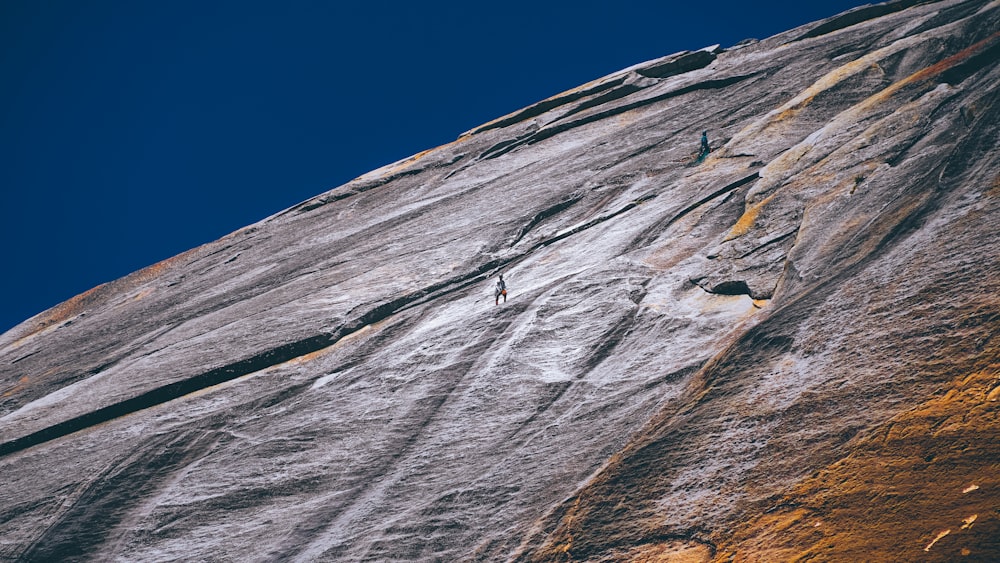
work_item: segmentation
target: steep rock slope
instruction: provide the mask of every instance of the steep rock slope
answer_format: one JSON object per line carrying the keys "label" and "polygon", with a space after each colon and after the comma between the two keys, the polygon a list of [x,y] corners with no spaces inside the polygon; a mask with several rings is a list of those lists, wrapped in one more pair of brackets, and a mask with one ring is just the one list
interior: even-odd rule
{"label": "steep rock slope", "polygon": [[[381,169],[221,239],[79,296],[0,335],[0,557],[6,560],[634,560],[721,561],[994,560],[999,556],[1000,248],[997,244],[1000,2],[893,2],[862,8],[758,42],[680,53],[623,70],[472,130],[454,142]],[[494,307],[491,280],[503,271],[511,289],[507,303]],[[695,160],[700,131],[709,130],[714,150],[702,163]]]}

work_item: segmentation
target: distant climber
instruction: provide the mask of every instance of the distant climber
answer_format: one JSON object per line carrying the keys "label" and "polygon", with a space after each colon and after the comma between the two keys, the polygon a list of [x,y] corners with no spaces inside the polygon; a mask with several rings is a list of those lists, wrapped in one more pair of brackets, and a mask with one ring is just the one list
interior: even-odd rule
{"label": "distant climber", "polygon": [[707,134],[707,130],[703,132],[701,138],[701,143],[700,152],[698,156],[698,161],[700,162],[704,160],[711,151]]}
{"label": "distant climber", "polygon": [[506,301],[507,292],[506,288],[506,284],[503,278],[503,274],[500,274],[495,286],[495,305],[499,305],[499,300],[502,295],[505,303]]}

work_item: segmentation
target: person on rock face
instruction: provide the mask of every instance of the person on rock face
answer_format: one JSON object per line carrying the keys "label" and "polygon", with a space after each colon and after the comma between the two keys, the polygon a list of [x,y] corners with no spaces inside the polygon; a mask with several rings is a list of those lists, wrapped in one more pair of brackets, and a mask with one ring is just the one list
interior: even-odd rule
{"label": "person on rock face", "polygon": [[701,148],[699,158],[702,159],[710,153],[710,149],[709,142],[707,135],[707,130],[703,132],[701,138]]}
{"label": "person on rock face", "polygon": [[503,278],[503,274],[500,274],[495,286],[495,305],[499,305],[499,300],[502,295],[505,303],[507,294],[505,282]]}

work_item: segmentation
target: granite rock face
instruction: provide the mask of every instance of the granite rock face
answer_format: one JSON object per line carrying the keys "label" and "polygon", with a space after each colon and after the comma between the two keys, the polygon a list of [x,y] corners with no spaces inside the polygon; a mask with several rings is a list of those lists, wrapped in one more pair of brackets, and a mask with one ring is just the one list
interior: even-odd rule
{"label": "granite rock face", "polygon": [[[0,335],[0,559],[14,561],[433,561],[647,561],[994,561],[1000,558],[1000,195],[1000,3],[986,0],[894,1],[861,8],[763,40],[672,55],[615,73],[477,128],[458,140],[378,170],[235,233],[79,296]],[[508,300],[494,306],[493,281],[501,271],[509,284]],[[713,150],[703,162],[695,161],[701,131],[708,130]]]}

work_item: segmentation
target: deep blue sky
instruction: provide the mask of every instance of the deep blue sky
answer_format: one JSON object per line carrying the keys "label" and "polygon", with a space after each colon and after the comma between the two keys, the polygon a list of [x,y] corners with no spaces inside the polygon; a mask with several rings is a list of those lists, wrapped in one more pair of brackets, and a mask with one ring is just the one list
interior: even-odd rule
{"label": "deep blue sky", "polygon": [[0,0],[0,264],[0,332],[78,293],[217,238],[385,164],[450,141],[470,128],[549,96],[633,64],[683,50],[764,37],[867,3],[859,0],[794,2],[717,0],[713,2],[619,1],[402,2],[147,0]]}

